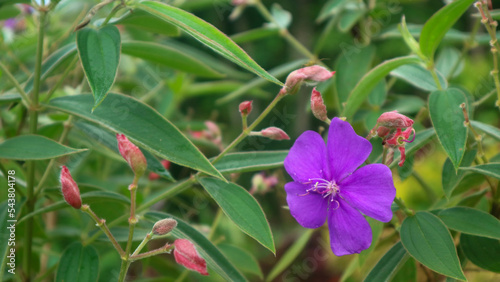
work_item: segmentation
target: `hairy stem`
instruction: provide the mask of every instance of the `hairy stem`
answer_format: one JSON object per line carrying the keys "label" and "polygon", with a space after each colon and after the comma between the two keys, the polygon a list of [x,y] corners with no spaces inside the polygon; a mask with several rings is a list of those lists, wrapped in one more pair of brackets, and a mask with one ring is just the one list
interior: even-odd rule
{"label": "hairy stem", "polygon": [[[96,222],[97,226],[99,226],[102,232],[106,235],[120,255],[121,257],[125,256],[125,253],[122,248],[116,240],[114,236],[112,234],[104,219],[101,219],[92,211],[88,205],[83,205],[81,208],[82,211],[86,213]],[[83,244],[86,245],[88,244]]]}
{"label": "hairy stem", "polygon": [[31,103],[31,101],[27,94],[17,80],[3,63],[0,60],[0,69],[2,69],[7,76],[8,79],[13,83],[15,87],[18,91],[22,98],[26,106],[30,107]]}

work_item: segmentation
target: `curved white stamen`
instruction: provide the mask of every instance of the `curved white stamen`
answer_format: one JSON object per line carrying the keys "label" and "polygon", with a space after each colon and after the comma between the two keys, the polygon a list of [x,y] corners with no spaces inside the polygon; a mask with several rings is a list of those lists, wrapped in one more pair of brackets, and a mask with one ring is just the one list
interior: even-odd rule
{"label": "curved white stamen", "polygon": [[307,182],[301,184],[306,185],[313,184],[307,189],[305,194],[297,195],[300,196],[305,196],[311,193],[315,193],[321,195],[325,199],[329,199],[329,207],[333,205],[333,210],[339,209],[340,203],[336,199],[336,197],[340,191],[338,186],[335,181],[329,181],[325,179],[321,178],[309,178]]}

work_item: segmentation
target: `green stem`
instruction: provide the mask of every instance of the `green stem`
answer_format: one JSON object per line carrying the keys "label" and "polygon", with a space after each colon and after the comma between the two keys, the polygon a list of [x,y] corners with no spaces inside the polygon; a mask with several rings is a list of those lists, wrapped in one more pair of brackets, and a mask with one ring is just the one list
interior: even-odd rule
{"label": "green stem", "polygon": [[186,278],[189,273],[189,270],[185,269],[174,282],[181,282]]}
{"label": "green stem", "polygon": [[407,216],[413,216],[414,214],[414,212],[407,208],[403,201],[400,199],[396,197],[395,197],[394,201]]}
{"label": "green stem", "polygon": [[131,256],[135,256],[139,254],[140,252],[152,238],[153,236],[153,232],[151,231],[152,232],[148,233],[136,249]]}
{"label": "green stem", "polygon": [[120,3],[116,5],[108,15],[104,21],[101,26],[105,26],[114,15],[123,7],[123,3]]}
{"label": "green stem", "polygon": [[[112,234],[104,219],[100,219],[90,208],[88,205],[83,205],[81,208],[82,211],[86,213],[96,222],[97,226],[99,226],[102,232],[106,235],[113,245],[118,252],[121,257],[125,256],[125,254],[123,250]],[[88,244],[83,244],[86,245]]]}
{"label": "green stem", "polygon": [[118,281],[121,282],[125,281],[127,271],[131,263],[127,260],[122,260],[121,265],[119,277]]}
{"label": "green stem", "polygon": [[3,63],[0,60],[0,68],[4,71],[7,76],[8,79],[13,83],[15,87],[18,91],[22,98],[25,104],[25,105],[29,107],[31,105],[31,101],[27,94],[17,80]]}
{"label": "green stem", "polygon": [[498,90],[494,89],[492,90],[485,95],[479,100],[471,104],[475,107],[479,106],[480,105],[486,101],[492,96],[496,93],[498,92],[496,91]]}
{"label": "green stem", "polygon": [[[29,130],[30,134],[37,134],[37,129],[39,96],[41,80],[41,69],[43,53],[46,11],[42,9],[39,12],[39,18],[38,35],[35,62],[34,81],[33,92],[29,109]],[[31,267],[32,249],[33,227],[33,218],[29,218],[26,224],[24,254],[24,264],[26,271],[26,281],[31,281]],[[27,210],[27,214],[32,213],[34,210],[36,199],[34,196],[35,174],[35,161],[29,161],[27,164],[27,198],[26,202]],[[44,1],[42,0],[42,6],[44,6]]]}
{"label": "green stem", "polygon": [[173,245],[166,244],[166,245],[157,249],[151,251],[136,255],[132,255],[129,260],[132,262],[138,260],[161,254],[168,252],[173,248]]}
{"label": "green stem", "polygon": [[131,263],[130,259],[130,253],[133,241],[133,236],[136,223],[137,225],[136,210],[136,201],[137,185],[138,179],[137,174],[134,178],[133,183],[129,187],[131,195],[131,203],[129,223],[129,234],[124,257],[122,257],[122,262],[120,272],[120,276],[119,281],[121,282],[125,280],[126,274]]}
{"label": "green stem", "polygon": [[210,232],[207,239],[212,240],[215,234],[215,232],[219,223],[221,219],[223,214],[222,209],[218,208],[216,216],[212,224]]}
{"label": "green stem", "polygon": [[385,165],[386,165],[386,161],[388,148],[385,146],[383,146],[383,150],[382,161],[381,163]]}
{"label": "green stem", "polygon": [[438,89],[439,90],[443,90],[442,86],[437,75],[434,65],[432,65],[432,68],[428,71],[430,71],[433,78],[435,82]]}
{"label": "green stem", "polygon": [[50,89],[48,93],[43,100],[44,103],[48,101],[54,93],[62,84],[71,71],[74,70],[74,67],[76,63],[78,60],[78,56],[75,56],[75,57],[71,63],[68,66],[64,72],[61,77],[55,85]]}

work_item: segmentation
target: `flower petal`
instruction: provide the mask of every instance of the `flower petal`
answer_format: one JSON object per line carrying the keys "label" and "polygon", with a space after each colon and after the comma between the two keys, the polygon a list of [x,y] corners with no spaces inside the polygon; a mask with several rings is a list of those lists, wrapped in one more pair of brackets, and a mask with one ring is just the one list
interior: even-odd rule
{"label": "flower petal", "polygon": [[334,118],[330,125],[327,144],[328,158],[328,162],[330,166],[331,175],[332,179],[338,182],[354,171],[358,167],[367,159],[372,149],[371,143],[363,137],[357,135],[350,124],[337,118]]}
{"label": "flower petal", "polygon": [[328,223],[330,235],[330,243],[332,251],[336,256],[340,256],[358,253],[370,247],[372,239],[372,232],[369,224],[364,216],[346,202],[340,199],[338,208],[334,210],[333,209],[328,212]]}
{"label": "flower petal", "polygon": [[312,193],[307,194],[306,189],[310,188],[310,185],[306,185],[296,182],[290,182],[285,185],[285,190],[287,194],[287,201],[292,215],[301,226],[308,228],[317,228],[323,225],[327,216],[328,200],[323,198],[320,194]]}
{"label": "flower petal", "polygon": [[340,188],[340,195],[354,207],[366,215],[380,221],[387,222],[391,220],[392,216],[391,205],[396,194],[396,190],[394,186],[391,171],[386,165],[380,164],[369,164],[357,170],[351,175],[338,184]]}
{"label": "flower petal", "polygon": [[289,175],[294,179],[294,181],[303,183],[308,182],[310,178],[323,178],[324,170],[326,167],[325,163],[326,149],[325,142],[319,134],[313,131],[306,131],[298,137],[284,161],[284,166]]}

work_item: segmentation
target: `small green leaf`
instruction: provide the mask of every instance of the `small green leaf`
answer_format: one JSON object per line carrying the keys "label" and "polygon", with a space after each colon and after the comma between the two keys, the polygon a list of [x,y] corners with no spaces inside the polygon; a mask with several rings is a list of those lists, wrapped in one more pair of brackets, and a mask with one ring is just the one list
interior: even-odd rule
{"label": "small green leaf", "polygon": [[[448,157],[444,164],[442,174],[442,185],[446,198],[450,198],[454,190],[465,176],[465,171],[461,170],[456,171],[450,159]],[[474,160],[476,155],[476,150],[466,152],[461,163],[461,166],[466,167],[470,166]]]}
{"label": "small green leaf", "polygon": [[252,254],[245,250],[239,247],[233,245],[225,244],[221,244],[217,246],[234,265],[243,272],[253,274],[258,276],[262,281],[263,277],[263,274],[259,264],[256,258]]}
{"label": "small green leaf", "polygon": [[306,229],[302,234],[284,254],[271,270],[266,278],[266,281],[272,281],[291,264],[304,249],[314,231],[313,229]]}
{"label": "small green leaf", "polygon": [[474,207],[476,207],[479,202],[483,199],[485,194],[487,193],[488,189],[484,189],[484,190],[479,191],[468,196],[464,198],[457,203],[457,206]]}
{"label": "small green leaf", "polygon": [[260,206],[253,196],[249,194],[247,190],[233,183],[228,183],[219,179],[211,178],[200,178],[199,182],[217,203],[228,217],[245,233],[256,240],[261,244],[275,254],[275,248],[273,236],[265,215]]}
{"label": "small green leaf", "polygon": [[219,170],[222,173],[226,173],[247,172],[263,170],[280,167],[282,166],[285,158],[288,154],[288,151],[253,151],[249,152],[232,153],[225,155],[222,159],[215,164],[215,168]]}
{"label": "small green leaf", "polygon": [[362,77],[355,87],[350,93],[343,111],[342,116],[346,117],[349,121],[353,116],[357,110],[375,87],[389,72],[398,67],[402,65],[416,63],[420,63],[420,58],[413,56],[408,56],[404,57],[400,57],[385,61],[374,68]]}
{"label": "small green leaf", "polygon": [[[395,77],[397,77],[407,82],[416,87],[425,91],[433,91],[438,90],[436,83],[433,78],[430,72],[426,69],[420,65],[416,64],[410,64],[408,65],[404,65],[392,70],[390,74]],[[448,87],[448,83],[445,77],[437,71],[438,78],[443,89],[445,89]]]}
{"label": "small green leaf", "polygon": [[460,239],[460,245],[466,257],[473,263],[482,268],[493,272],[500,273],[500,241],[495,239],[488,238],[476,236],[465,234],[461,234]]}
{"label": "small green leaf", "polygon": [[449,228],[463,233],[496,239],[500,239],[500,220],[489,214],[479,210],[466,207],[455,207],[446,209],[439,212],[438,216]]}
{"label": "small green leaf", "polygon": [[362,2],[357,3],[351,2],[346,5],[344,10],[339,14],[340,18],[338,25],[339,30],[344,33],[347,32],[365,15],[366,11],[366,5]]}
{"label": "small green leaf", "polygon": [[120,34],[118,28],[112,25],[108,25],[98,30],[87,28],[77,31],[77,46],[81,62],[94,97],[95,102],[92,111],[100,105],[105,98],[112,86],[114,82],[116,75],[120,57]]}
{"label": "small green leaf", "polygon": [[0,158],[20,160],[41,160],[54,158],[86,151],[88,149],[76,149],[65,146],[45,137],[38,135],[22,135],[5,140],[4,142],[0,144]]}
{"label": "small green leaf", "polygon": [[450,88],[442,91],[433,91],[429,97],[429,108],[430,116],[439,140],[445,151],[448,155],[456,170],[458,169],[464,155],[468,129],[464,125],[465,119],[460,105],[467,102],[464,93],[458,89],[454,88]]}
{"label": "small green leaf", "polygon": [[223,33],[210,24],[190,13],[175,7],[167,5],[162,3],[150,1],[143,1],[137,5],[138,8],[156,16],[168,22],[177,26],[190,35],[215,51],[242,67],[278,85],[284,84],[268,73],[261,67],[242,49]]}
{"label": "small green leaf", "polygon": [[396,274],[399,269],[406,261],[409,257],[408,253],[403,246],[401,242],[398,242],[382,257],[364,280],[365,282],[376,281],[390,281],[392,277]]}
{"label": "small green leaf", "polygon": [[268,24],[271,28],[286,29],[288,28],[292,21],[292,14],[288,11],[284,10],[279,4],[275,3],[274,3],[271,8],[271,13],[278,26],[274,26],[274,23],[270,23]]}
{"label": "small green leaf", "polygon": [[224,75],[214,70],[208,65],[194,57],[193,57],[179,49],[175,48],[176,46],[163,45],[151,42],[135,41],[122,42],[122,53],[167,66],[174,69],[204,77],[213,78],[219,78],[224,77]]}
{"label": "small green leaf", "polygon": [[[465,64],[462,59],[460,51],[455,48],[451,47],[446,47],[438,54],[436,62],[436,69],[445,77],[452,78],[457,76],[461,73],[464,68]],[[453,74],[451,73],[453,70]]]}
{"label": "small green leaf", "polygon": [[442,221],[434,215],[425,211],[419,211],[413,216],[407,217],[402,223],[400,234],[403,245],[410,255],[427,267],[437,272],[447,276],[465,281],[466,279],[462,271],[455,247],[451,236],[448,230]]}
{"label": "small green leaf", "polygon": [[144,217],[154,222],[167,218],[174,218],[178,223],[176,228],[170,232],[175,238],[184,238],[189,240],[196,245],[197,250],[206,261],[208,266],[220,275],[224,279],[227,281],[248,281],[232,264],[220,251],[217,247],[210,242],[203,234],[189,224],[178,218],[169,214],[160,212],[147,212]]}
{"label": "small green leaf", "polygon": [[471,121],[471,125],[475,128],[477,128],[494,138],[499,141],[500,141],[500,129],[497,128],[493,126],[476,121]]}
{"label": "small green leaf", "polygon": [[69,281],[76,282],[86,282],[97,281],[99,273],[99,257],[94,247],[90,246],[84,246],[79,242],[74,242],[65,250],[60,259],[55,280],[57,282],[65,282]]}
{"label": "small green leaf", "polygon": [[97,110],[91,113],[92,104],[92,96],[87,94],[61,97],[53,99],[47,107],[69,113],[104,127],[112,131],[124,134],[131,140],[138,143],[139,146],[149,151],[162,158],[178,164],[192,168],[223,179],[223,177],[212,165],[206,158],[173,124],[149,106],[129,96],[119,94],[109,93],[110,99],[106,99]]}
{"label": "small green leaf", "polygon": [[433,60],[435,50],[447,32],[455,23],[467,10],[475,0],[457,0],[442,8],[431,17],[425,24],[422,30],[419,41],[420,43],[420,48],[423,54],[431,60]]}
{"label": "small green leaf", "polygon": [[484,164],[471,167],[461,167],[460,170],[471,171],[482,174],[488,176],[494,177],[495,178],[500,179],[500,163],[486,163],[488,164]]}

